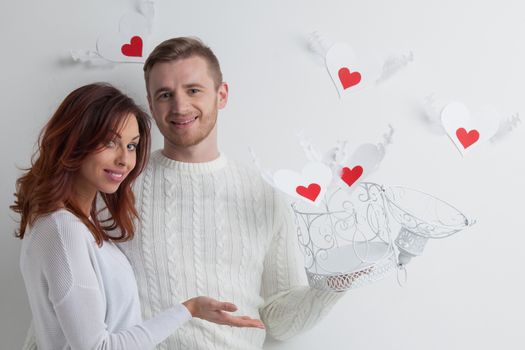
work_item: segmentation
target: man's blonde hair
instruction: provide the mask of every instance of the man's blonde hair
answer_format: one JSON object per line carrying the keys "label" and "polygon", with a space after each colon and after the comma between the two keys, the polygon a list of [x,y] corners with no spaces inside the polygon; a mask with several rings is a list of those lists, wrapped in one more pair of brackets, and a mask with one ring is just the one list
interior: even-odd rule
{"label": "man's blonde hair", "polygon": [[148,85],[150,72],[154,65],[160,62],[170,62],[195,56],[199,56],[206,60],[211,75],[214,81],[216,90],[222,82],[222,74],[219,63],[217,58],[210,48],[203,43],[200,39],[189,37],[179,37],[166,40],[154,48],[148,57],[143,68],[147,91],[149,92]]}

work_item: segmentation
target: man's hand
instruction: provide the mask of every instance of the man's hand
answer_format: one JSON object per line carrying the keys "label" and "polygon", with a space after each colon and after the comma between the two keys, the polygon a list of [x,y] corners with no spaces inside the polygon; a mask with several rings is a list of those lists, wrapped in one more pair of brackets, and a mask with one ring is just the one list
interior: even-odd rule
{"label": "man's hand", "polygon": [[221,302],[208,297],[200,296],[188,300],[182,303],[189,311],[192,315],[194,317],[198,318],[219,324],[240,327],[253,327],[263,329],[265,328],[263,323],[257,319],[253,319],[248,316],[234,316],[228,313],[237,311],[236,305],[228,302]]}

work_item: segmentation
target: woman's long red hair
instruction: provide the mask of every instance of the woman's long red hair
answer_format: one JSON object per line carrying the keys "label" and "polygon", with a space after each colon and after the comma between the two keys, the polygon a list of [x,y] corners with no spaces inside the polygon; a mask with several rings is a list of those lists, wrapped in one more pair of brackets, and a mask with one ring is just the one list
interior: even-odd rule
{"label": "woman's long red hair", "polygon": [[[31,166],[16,182],[15,203],[9,207],[21,216],[20,225],[15,237],[23,238],[28,225],[32,225],[38,217],[49,214],[65,206],[87,225],[99,245],[108,240],[123,241],[131,239],[134,233],[133,219],[138,218],[132,187],[133,182],[146,166],[150,149],[150,128],[151,124],[149,116],[127,96],[109,84],[97,83],[81,87],[70,93],[60,105],[39,136],[38,149],[32,157]],[[97,210],[97,200],[93,203],[90,214],[92,221],[75,205],[73,186],[73,181],[78,172],[85,157],[92,153],[100,150],[114,136],[110,131],[118,132],[124,121],[131,114],[135,116],[139,125],[140,141],[136,150],[136,166],[121,184],[116,192],[111,194],[99,193],[106,206]],[[98,218],[99,212],[107,208],[110,217],[102,222]],[[114,238],[105,232],[120,229],[120,236]]]}

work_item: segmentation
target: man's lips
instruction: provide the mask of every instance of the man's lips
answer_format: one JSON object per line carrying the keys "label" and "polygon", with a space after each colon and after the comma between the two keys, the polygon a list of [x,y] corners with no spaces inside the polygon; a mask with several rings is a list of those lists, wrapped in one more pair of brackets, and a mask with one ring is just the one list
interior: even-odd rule
{"label": "man's lips", "polygon": [[184,119],[170,120],[170,123],[176,126],[180,127],[184,127],[189,125],[199,118],[198,117],[197,115],[196,117],[186,118]]}

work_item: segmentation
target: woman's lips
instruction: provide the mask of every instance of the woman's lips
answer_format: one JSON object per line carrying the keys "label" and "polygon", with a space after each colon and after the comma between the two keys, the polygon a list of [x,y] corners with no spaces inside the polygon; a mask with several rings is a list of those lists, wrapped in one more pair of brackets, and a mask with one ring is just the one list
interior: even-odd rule
{"label": "woman's lips", "polygon": [[124,178],[124,173],[111,171],[111,170],[106,169],[104,170],[108,179],[114,182],[120,183]]}

